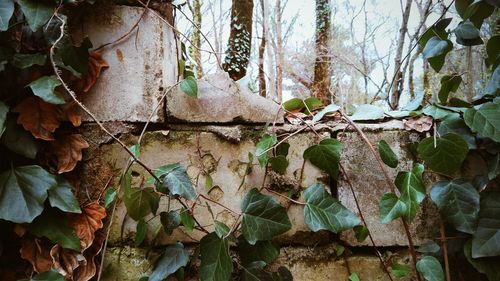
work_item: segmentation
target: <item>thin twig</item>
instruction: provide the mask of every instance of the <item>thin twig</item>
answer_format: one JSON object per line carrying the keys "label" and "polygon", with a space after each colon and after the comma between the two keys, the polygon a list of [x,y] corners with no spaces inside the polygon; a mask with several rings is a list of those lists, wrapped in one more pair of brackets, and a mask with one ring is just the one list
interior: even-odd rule
{"label": "thin twig", "polygon": [[301,205],[305,205],[307,204],[293,199],[289,197],[279,193],[266,187],[264,187],[265,190],[271,193],[281,197],[295,204]]}
{"label": "thin twig", "polygon": [[448,255],[447,240],[444,238],[446,237],[445,226],[443,220],[441,216],[439,216],[441,243],[441,248],[443,252],[444,261],[445,265],[446,281],[451,281],[449,264]]}

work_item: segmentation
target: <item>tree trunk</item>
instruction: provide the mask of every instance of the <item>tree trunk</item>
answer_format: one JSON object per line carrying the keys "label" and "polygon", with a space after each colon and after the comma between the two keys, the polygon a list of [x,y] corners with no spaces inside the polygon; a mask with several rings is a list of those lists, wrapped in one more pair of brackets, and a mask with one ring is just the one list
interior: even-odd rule
{"label": "tree trunk", "polygon": [[404,75],[401,71],[402,57],[403,50],[408,21],[411,9],[412,0],[407,0],[406,3],[403,14],[401,27],[399,31],[399,36],[397,44],[397,48],[395,57],[394,68],[394,74],[392,84],[392,93],[390,101],[390,105],[392,109],[396,109],[398,106],[400,97],[404,82]]}
{"label": "tree trunk", "polygon": [[276,88],[277,102],[281,104],[282,98],[283,76],[284,55],[283,46],[282,22],[282,9],[281,0],[276,0],[275,10],[276,24],[276,41],[277,49],[276,56],[277,60],[276,67],[276,75],[277,77],[276,82]]}
{"label": "tree trunk", "polygon": [[233,80],[238,80],[245,76],[251,53],[251,47],[253,15],[253,0],[232,0],[230,34],[228,42],[228,47],[226,51],[226,56],[224,61],[223,68]]}
{"label": "tree trunk", "polygon": [[203,76],[203,70],[201,56],[201,29],[202,23],[201,4],[202,6],[201,0],[192,0],[192,3],[188,2],[191,11],[193,15],[193,21],[194,25],[193,30],[191,37],[192,44],[194,45],[189,47],[191,58],[192,56],[196,65],[196,69],[197,77],[200,78]]}
{"label": "tree trunk", "polygon": [[472,51],[472,47],[467,45],[466,50],[466,70],[467,84],[466,82],[467,88],[467,99],[468,103],[473,101],[474,93],[474,87],[473,85],[474,81],[473,68],[472,55],[473,57]]}
{"label": "tree trunk", "polygon": [[314,70],[313,88],[312,91],[314,96],[326,104],[330,103],[331,97],[330,91],[331,77],[331,57],[329,52],[331,37],[331,7],[330,0],[316,0],[316,23],[315,46],[316,56]]}
{"label": "tree trunk", "polygon": [[267,8],[266,6],[267,4],[265,0],[260,0],[261,9],[262,15],[262,36],[259,48],[259,62],[258,69],[259,89],[259,93],[261,97],[266,97],[266,80],[264,68],[264,63],[265,59],[264,57],[266,48],[266,44],[268,29],[268,21]]}

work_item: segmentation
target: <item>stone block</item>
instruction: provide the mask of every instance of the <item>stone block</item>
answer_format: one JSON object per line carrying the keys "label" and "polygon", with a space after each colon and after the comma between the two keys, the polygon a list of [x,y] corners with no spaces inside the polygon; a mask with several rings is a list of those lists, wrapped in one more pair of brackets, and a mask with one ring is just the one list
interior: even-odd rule
{"label": "stone block", "polygon": [[[175,83],[177,76],[176,47],[175,39],[172,29],[156,15],[148,11],[140,21],[139,27],[128,36],[120,41],[105,47],[101,50],[103,57],[109,64],[109,68],[104,70],[96,83],[84,99],[84,103],[88,108],[100,121],[115,121],[146,122],[155,108],[159,107],[151,122],[164,122],[163,105],[159,103],[164,90]],[[95,47],[113,42],[129,32],[144,13],[144,8],[104,4],[93,9],[85,21],[74,28],[75,36],[80,37],[88,36]],[[93,121],[90,117],[83,113],[83,121]]]}
{"label": "stone block", "polygon": [[275,122],[279,124],[283,123],[283,112],[280,108],[280,105],[255,93],[250,92],[247,88],[239,85],[229,78],[228,74],[224,72],[219,72],[204,77],[198,81],[198,97],[194,98],[186,95],[180,90],[170,92],[167,97],[167,119],[168,123],[184,122],[207,123],[236,123],[262,124]]}
{"label": "stone block", "polygon": [[[365,219],[377,246],[407,246],[408,242],[404,229],[399,219],[387,224],[381,224],[379,216],[379,203],[382,195],[390,191],[379,164],[367,146],[354,131],[338,134],[338,138],[344,145],[340,163],[345,167],[347,174],[351,181]],[[396,178],[397,173],[404,170],[409,171],[413,165],[412,156],[405,146],[410,140],[418,141],[419,135],[403,131],[382,131],[378,132],[366,132],[368,139],[375,145],[384,138],[399,158],[399,166],[395,169],[387,168],[392,180]],[[410,223],[410,231],[416,245],[422,244],[428,239],[437,237],[437,211],[427,198],[422,204],[416,218]],[[338,186],[338,196],[341,203],[355,213],[359,213],[356,207],[355,201],[350,188],[346,181],[340,180]],[[357,242],[353,230],[341,233],[341,239],[352,246],[372,246],[368,238],[362,243]]]}
{"label": "stone block", "polygon": [[[248,130],[242,132],[241,141],[237,143],[232,140],[228,140],[215,133],[190,131],[168,131],[147,133],[144,138],[140,158],[148,167],[155,168],[168,164],[179,162],[185,167],[198,193],[202,194],[234,211],[235,214],[209,201],[214,218],[231,226],[236,222],[242,199],[251,188],[261,186],[265,170],[258,165],[256,158],[254,160],[251,173],[245,176],[249,153],[255,153],[255,144],[259,138],[259,132]],[[269,172],[266,184],[276,191],[285,192],[290,189],[300,190],[300,186],[307,186],[319,181],[325,181],[325,175],[309,163],[305,164],[301,184],[299,185],[303,160],[302,154],[305,149],[314,143],[315,137],[314,133],[302,133],[289,138],[290,148],[288,158],[290,162],[284,177]],[[94,157],[83,164],[83,171],[98,171],[83,179],[83,182],[91,188],[101,187],[110,179],[109,172],[114,170],[117,175],[123,170],[129,156],[118,144],[103,144],[95,153]],[[124,205],[119,205],[114,214],[112,229],[109,241],[111,245],[116,244],[123,239],[128,240],[133,239],[136,229],[136,222],[127,217]],[[288,241],[299,242],[293,238],[298,232],[307,244],[316,243],[304,225],[302,206],[290,206],[289,215],[294,227],[280,238]],[[181,226],[170,237],[161,232],[155,242],[159,245],[165,245],[175,241],[194,242],[198,241],[204,236],[203,232],[195,230],[191,233],[186,233]],[[200,198],[194,209],[195,216],[210,232],[214,220],[205,205],[205,199]],[[134,165],[132,169],[135,181],[139,184],[143,179],[150,178],[140,166]],[[213,181],[213,187],[208,192],[205,186],[206,179],[203,170],[209,173]],[[150,235],[160,223],[157,217],[150,221]],[[137,137],[125,134],[122,138],[131,145]],[[168,203],[166,199],[160,202],[159,212],[167,209]],[[170,209],[177,209],[181,207],[173,200]],[[288,202],[275,196],[285,207]],[[325,234],[318,236],[323,240]],[[104,178],[100,180],[100,172]],[[153,241],[151,235],[148,241]],[[303,235],[306,231],[310,235]],[[117,186],[117,182],[111,184]]]}

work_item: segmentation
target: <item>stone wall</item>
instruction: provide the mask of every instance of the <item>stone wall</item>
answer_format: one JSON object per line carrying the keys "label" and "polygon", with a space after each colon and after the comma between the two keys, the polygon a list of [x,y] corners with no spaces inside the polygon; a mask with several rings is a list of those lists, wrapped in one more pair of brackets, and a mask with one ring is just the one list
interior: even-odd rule
{"label": "stone wall", "polygon": [[[199,81],[199,94],[197,99],[189,97],[176,89],[167,93],[164,101],[161,96],[177,80],[176,45],[171,28],[149,11],[142,19],[137,33],[118,43],[104,48],[104,57],[110,65],[84,102],[114,135],[130,146],[136,143],[145,122],[152,121],[142,141],[140,159],[152,169],[167,164],[178,162],[185,166],[197,192],[234,210],[239,210],[242,197],[253,187],[261,185],[265,170],[253,164],[250,174],[246,173],[249,152],[255,153],[255,145],[266,126],[282,135],[296,132],[297,126],[286,123],[278,105],[244,89],[223,74],[208,75]],[[290,189],[299,191],[316,182],[323,182],[342,203],[355,213],[359,213],[354,203],[353,192],[359,199],[362,211],[375,242],[382,254],[393,262],[408,264],[407,240],[399,220],[385,226],[379,222],[378,201],[382,194],[389,191],[376,161],[366,146],[352,129],[334,121],[316,126],[318,134],[306,129],[290,138],[289,165],[284,175],[269,173],[265,184],[281,194]],[[350,230],[338,235],[320,231],[314,234],[304,224],[303,207],[278,198],[288,209],[293,228],[275,239],[282,246],[279,258],[272,266],[287,265],[296,280],[347,280],[349,270],[358,273],[362,280],[388,280],[369,241],[358,243]],[[168,236],[161,231],[157,237],[152,237],[160,223],[158,217],[149,221],[149,235],[141,248],[132,247],[137,223],[126,216],[125,206],[120,202],[113,214],[110,234],[105,255],[104,280],[136,280],[151,272],[155,259],[165,246],[180,240],[193,250],[204,233],[195,231],[188,233],[181,227]],[[119,178],[129,158],[128,154],[96,125],[92,119],[86,116],[82,131],[91,145],[81,166],[82,182],[81,190],[92,193],[107,187],[117,187]],[[86,19],[81,31],[97,45],[113,41],[128,30],[145,12],[141,7],[119,6],[108,6],[106,10],[97,9],[94,15]],[[336,183],[309,162],[305,162],[302,177],[303,151],[321,138],[336,138],[343,142],[342,162],[354,187],[354,191],[342,180]],[[360,124],[372,143],[385,138],[401,159],[400,165],[390,173],[394,177],[399,170],[410,169],[414,160],[404,144],[409,140],[418,140],[421,136],[404,130],[401,121],[391,121],[381,124]],[[420,245],[434,236],[436,212],[429,204],[424,204],[416,219],[410,226],[415,245]],[[217,219],[231,226],[237,220],[234,215],[218,205],[212,205],[212,212]],[[211,231],[213,219],[205,208],[195,208],[195,217]],[[149,177],[137,164],[133,169],[134,182],[138,183]],[[338,246],[346,247],[347,258],[337,256]],[[207,172],[214,181],[209,191],[205,185]],[[159,211],[166,210],[168,203],[161,201]],[[195,270],[187,274],[197,281]],[[172,202],[171,209],[180,207]]]}

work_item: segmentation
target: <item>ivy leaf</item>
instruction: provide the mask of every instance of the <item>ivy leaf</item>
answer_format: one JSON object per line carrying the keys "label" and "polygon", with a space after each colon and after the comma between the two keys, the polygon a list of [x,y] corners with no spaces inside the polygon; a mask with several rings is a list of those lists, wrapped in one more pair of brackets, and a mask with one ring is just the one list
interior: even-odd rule
{"label": "ivy leaf", "polygon": [[68,220],[65,214],[52,208],[46,210],[29,225],[28,228],[29,232],[38,237],[47,237],[51,242],[59,244],[63,248],[74,250],[79,252],[81,248],[80,240],[77,235],[74,229],[69,225]]}
{"label": "ivy leaf", "polygon": [[168,171],[162,177],[162,181],[161,188],[158,190],[161,192],[166,193],[165,190],[169,190],[172,195],[178,195],[186,199],[191,200],[196,199],[196,193],[189,177],[185,168],[178,163],[175,163],[162,167],[164,171]]}
{"label": "ivy leaf", "polygon": [[237,251],[243,265],[246,265],[256,261],[262,261],[266,263],[270,263],[278,257],[279,253],[279,248],[271,241],[259,241],[252,245],[247,242],[243,236],[238,237]]}
{"label": "ivy leaf", "polygon": [[480,197],[478,192],[471,183],[463,179],[458,179],[451,181],[440,181],[434,184],[430,193],[431,200],[435,202],[439,209],[441,214],[447,222],[454,226],[458,230],[466,233],[473,234],[476,228]]}
{"label": "ivy leaf", "polygon": [[472,244],[470,240],[464,245],[464,254],[471,265],[472,264],[475,269],[481,273],[486,274],[488,280],[493,281],[500,281],[500,267],[498,266],[500,263],[500,257],[496,256],[495,257],[479,258],[472,258]]}
{"label": "ivy leaf", "polygon": [[431,240],[429,240],[417,248],[419,249],[416,250],[421,253],[434,253],[432,254],[438,253],[441,249],[440,245],[439,245],[435,242]]}
{"label": "ivy leaf", "polygon": [[433,119],[438,120],[445,118],[449,116],[457,116],[458,118],[459,114],[458,113],[438,107],[434,105],[429,105],[423,109],[423,113],[429,116],[433,117]]}
{"label": "ivy leaf", "polygon": [[182,208],[180,212],[180,220],[182,224],[186,229],[188,233],[192,232],[193,228],[194,230],[195,221],[191,213],[188,209],[184,208]]}
{"label": "ivy leaf", "polygon": [[423,55],[425,59],[428,59],[437,57],[449,52],[450,48],[450,43],[448,40],[444,40],[438,37],[439,36],[434,36],[429,39],[426,44],[422,52]]}
{"label": "ivy leaf", "polygon": [[156,265],[152,273],[149,278],[149,281],[160,281],[165,279],[174,273],[181,268],[187,265],[189,261],[189,253],[180,242],[174,245],[166,247],[163,256],[159,260]]}
{"label": "ivy leaf", "polygon": [[105,194],[104,199],[104,205],[107,210],[115,201],[117,193],[115,189],[111,188],[108,188]]}
{"label": "ivy leaf", "polygon": [[417,269],[422,275],[426,281],[444,281],[444,274],[441,265],[438,260],[434,257],[430,256],[424,256],[423,258],[418,261],[416,265]]}
{"label": "ivy leaf", "polygon": [[255,261],[245,265],[243,267],[243,276],[242,280],[245,281],[254,281],[269,280],[269,281],[273,280],[272,275],[272,274],[266,271],[265,270],[266,263],[262,261]]}
{"label": "ivy leaf", "polygon": [[500,104],[490,102],[490,103],[483,104],[479,110],[473,108],[469,108],[464,115],[465,122],[473,132],[477,132],[479,134],[483,137],[487,137],[497,142],[500,142],[500,115],[497,113],[500,112]]}
{"label": "ivy leaf", "polygon": [[13,0],[4,0],[0,2],[0,31],[6,31],[9,27],[9,22],[14,12],[14,4]]}
{"label": "ivy leaf", "polygon": [[53,4],[48,4],[51,2],[32,0],[18,0],[18,3],[21,7],[21,9],[26,18],[27,21],[32,31],[35,32],[39,30],[50,18],[53,15],[55,7]]}
{"label": "ivy leaf", "polygon": [[272,170],[280,174],[284,174],[289,164],[289,163],[285,156],[279,155],[275,157],[271,157],[269,160]]}
{"label": "ivy leaf", "polygon": [[214,227],[216,234],[220,237],[218,238],[223,238],[227,236],[227,235],[230,231],[230,228],[225,224],[217,220],[215,220],[214,223]]}
{"label": "ivy leaf", "polygon": [[405,266],[397,263],[394,263],[391,267],[391,273],[397,278],[401,278],[407,276],[409,273],[408,267]]}
{"label": "ivy leaf", "polygon": [[419,205],[423,200],[425,196],[425,187],[422,181],[423,165],[419,164],[415,164],[414,168],[409,172],[405,171],[403,172],[399,172],[396,178],[395,183],[397,187],[401,194],[400,200],[405,203],[406,207],[406,211],[404,216],[407,221],[411,221],[415,216]]}
{"label": "ivy leaf", "polygon": [[5,131],[1,139],[1,143],[2,143],[10,150],[30,159],[35,159],[38,152],[38,146],[34,137],[20,126],[17,125],[15,119],[9,118],[6,123]]}
{"label": "ivy leaf", "polygon": [[326,114],[338,111],[340,108],[340,107],[334,104],[330,104],[315,114],[312,120],[313,120],[314,123],[320,121]]}
{"label": "ivy leaf", "polygon": [[446,75],[441,78],[441,87],[438,94],[439,99],[441,103],[445,104],[447,103],[450,92],[456,92],[460,85],[462,81],[462,80],[461,76],[457,74],[452,74],[454,75]]}
{"label": "ivy leaf", "polygon": [[6,104],[1,101],[0,102],[0,137],[2,136],[6,128],[7,113],[9,112],[9,108]]}
{"label": "ivy leaf", "polygon": [[369,230],[366,226],[362,225],[358,225],[353,228],[355,235],[357,241],[360,242],[360,243],[365,241],[369,234]]}
{"label": "ivy leaf", "polygon": [[268,153],[273,146],[277,143],[277,140],[275,136],[272,136],[268,134],[264,134],[257,144],[256,145],[256,155],[259,161],[261,167],[265,167],[266,166],[269,159]]}
{"label": "ivy leaf", "polygon": [[0,174],[0,218],[17,223],[28,223],[32,222],[34,218],[41,214],[44,208],[44,202],[47,197],[47,191],[57,184],[55,177],[39,166],[34,165],[32,166],[23,166],[11,169]]}
{"label": "ivy leaf", "polygon": [[219,238],[215,232],[213,232],[201,238],[200,245],[201,260],[200,275],[202,281],[223,281],[230,280],[231,274],[233,270],[232,260],[229,253],[229,244],[228,240]]}
{"label": "ivy leaf", "polygon": [[311,112],[318,108],[322,106],[323,104],[318,98],[312,97],[308,97],[310,98],[307,98],[303,101],[305,106],[305,114],[311,114]]}
{"label": "ivy leaf", "polygon": [[194,98],[197,98],[198,92],[198,87],[196,78],[192,76],[187,76],[180,84],[180,89],[187,95]]}
{"label": "ivy leaf", "polygon": [[498,96],[500,93],[500,67],[497,66],[494,71],[490,78],[484,91],[484,94],[487,95]]}
{"label": "ivy leaf", "polygon": [[450,115],[442,120],[438,126],[437,131],[440,135],[444,135],[450,133],[454,133],[461,136],[467,143],[469,149],[477,149],[476,139],[469,128],[466,124],[463,119],[458,116]]}
{"label": "ivy leaf", "polygon": [[380,107],[373,105],[367,104],[363,104],[358,106],[357,105],[355,113],[349,118],[354,121],[365,120],[375,120],[382,119],[384,116],[384,110]]}
{"label": "ivy leaf", "polygon": [[391,148],[385,140],[381,140],[378,144],[378,151],[381,158],[384,163],[388,166],[392,168],[396,168],[398,164],[398,158]]}
{"label": "ivy leaf", "polygon": [[147,224],[142,217],[138,222],[136,226],[136,232],[134,240],[134,245],[135,247],[139,247],[142,243],[146,237],[147,231]]}
{"label": "ivy leaf", "polygon": [[65,281],[65,280],[64,276],[54,270],[50,270],[52,271],[48,271],[40,273],[36,275],[30,279],[23,279],[19,281]]}
{"label": "ivy leaf", "polygon": [[454,31],[456,36],[457,36],[457,42],[458,42],[463,45],[467,46],[471,46],[473,45],[467,43],[471,40],[476,40],[476,42],[478,38],[481,45],[483,42],[480,37],[480,33],[479,31],[474,25],[471,21],[467,20],[458,25]]}
{"label": "ivy leaf", "polygon": [[405,215],[408,211],[405,202],[399,199],[396,194],[392,193],[387,193],[382,196],[379,205],[379,211],[380,215],[381,223],[385,224],[389,223],[394,220]]}
{"label": "ivy leaf", "polygon": [[296,98],[292,98],[292,99],[285,101],[282,105],[282,107],[287,111],[295,112],[293,111],[299,111],[305,107],[305,105],[302,99]]}
{"label": "ivy leaf", "polygon": [[278,156],[282,156],[287,157],[289,151],[290,145],[290,144],[286,142],[282,142],[281,144],[277,145],[276,150],[276,155]]}
{"label": "ivy leaf", "polygon": [[139,220],[152,212],[151,207],[151,202],[159,200],[159,198],[152,188],[147,188],[143,189],[137,188],[130,188],[124,191],[124,195],[123,200],[125,205],[127,209],[127,213],[130,217],[136,221],[140,221]]}
{"label": "ivy leaf", "polygon": [[497,68],[498,64],[500,60],[500,35],[495,35],[497,36],[491,36],[486,45],[487,58],[486,63],[487,66],[492,66],[493,69]]}
{"label": "ivy leaf", "polygon": [[487,161],[488,165],[488,170],[489,170],[488,174],[488,178],[491,180],[495,179],[499,174],[500,176],[500,153],[495,154],[497,155],[491,156],[489,157]]}
{"label": "ivy leaf", "polygon": [[360,219],[353,213],[342,205],[341,203],[326,192],[324,185],[317,183],[307,188],[304,192],[304,196],[306,201],[306,205],[304,209],[304,219],[306,224],[312,231],[316,232],[324,229],[336,233],[352,228],[360,224]]}
{"label": "ivy leaf", "polygon": [[58,45],[59,47],[55,56],[56,63],[61,67],[71,72],[75,76],[82,79],[82,75],[86,75],[89,71],[89,56],[90,58],[89,49],[93,47],[91,42],[88,38],[84,38],[80,46],[75,46],[71,43],[69,39],[65,38]]}
{"label": "ivy leaf", "polygon": [[473,234],[472,245],[472,257],[476,258],[496,256],[500,255],[500,192],[491,192],[493,193],[484,194],[481,199],[480,206],[478,225],[476,232]]}
{"label": "ivy leaf", "polygon": [[356,275],[358,274],[354,272],[352,273],[351,273],[349,277],[348,276],[349,281],[360,281],[360,279],[358,275]]}
{"label": "ivy leaf", "polygon": [[48,191],[48,195],[49,201],[51,206],[59,209],[62,211],[72,213],[81,213],[81,209],[80,209],[78,201],[74,195],[72,190],[73,188],[69,182],[63,178],[59,177],[57,180],[57,185],[51,187]]}
{"label": "ivy leaf", "polygon": [[173,232],[173,230],[179,226],[181,222],[181,218],[178,212],[172,210],[168,212],[161,212],[160,215],[160,221],[164,230],[164,231],[167,235],[171,235]]}
{"label": "ivy leaf", "polygon": [[42,66],[45,64],[46,60],[46,55],[45,55],[38,53],[36,54],[18,54],[14,55],[12,62],[13,65],[18,68],[23,69],[36,65]]}
{"label": "ivy leaf", "polygon": [[418,92],[417,92],[414,99],[409,102],[403,109],[403,111],[414,111],[418,109],[422,104],[424,97],[425,93],[422,91]]}
{"label": "ivy leaf", "polygon": [[243,213],[242,224],[242,229],[243,235],[250,244],[254,245],[258,241],[271,239],[275,236],[283,233],[287,231],[292,227],[285,208],[278,203],[275,198],[261,194],[255,187],[247,193],[242,202],[241,208]]}
{"label": "ivy leaf", "polygon": [[424,160],[428,167],[434,171],[449,175],[453,175],[458,170],[465,159],[469,150],[467,142],[460,136],[454,133],[449,133],[439,137],[428,137],[420,142],[417,149],[419,156]]}
{"label": "ivy leaf", "polygon": [[342,149],[342,144],[338,140],[332,139],[326,139],[321,141],[318,145],[314,145],[306,149],[303,154],[303,158],[310,161],[314,165],[322,170],[326,172],[335,179],[338,179],[339,168],[338,168],[340,157],[340,153]]}

